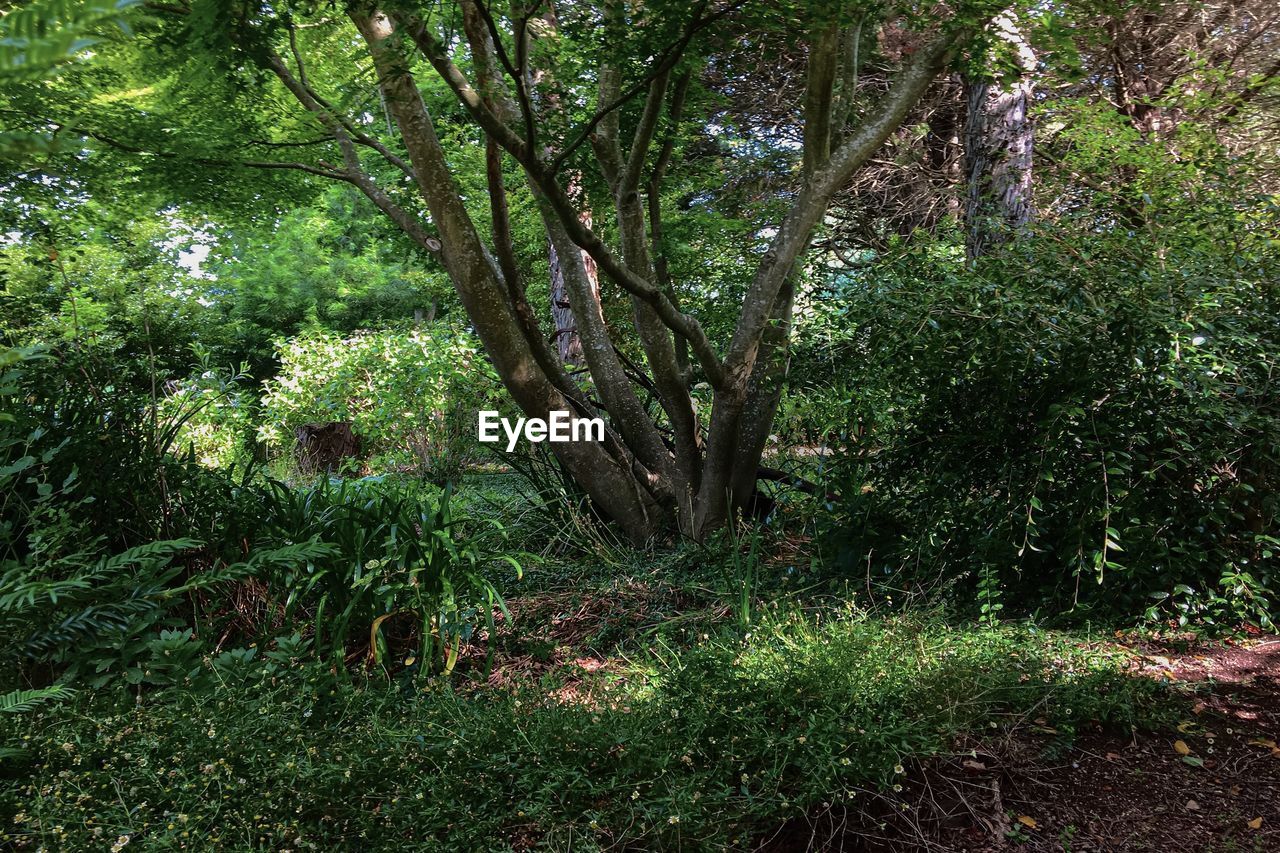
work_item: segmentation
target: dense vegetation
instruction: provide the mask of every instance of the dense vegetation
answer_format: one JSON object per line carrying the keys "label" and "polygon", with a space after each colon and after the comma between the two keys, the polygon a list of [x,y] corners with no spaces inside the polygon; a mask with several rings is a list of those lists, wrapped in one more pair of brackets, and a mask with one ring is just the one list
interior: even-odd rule
{"label": "dense vegetation", "polygon": [[[1280,200],[1277,195],[1277,13],[1261,2],[1092,4],[731,3],[373,4],[30,0],[0,18],[0,839],[18,849],[755,849],[791,823],[838,811],[851,826],[894,826],[924,765],[1035,721],[1063,750],[1088,732],[1154,730],[1178,718],[1182,695],[1130,673],[1125,655],[1103,641],[1122,632],[1272,633],[1280,604]],[[608,423],[602,444],[492,446],[475,440],[478,410],[537,416],[559,407]]]}

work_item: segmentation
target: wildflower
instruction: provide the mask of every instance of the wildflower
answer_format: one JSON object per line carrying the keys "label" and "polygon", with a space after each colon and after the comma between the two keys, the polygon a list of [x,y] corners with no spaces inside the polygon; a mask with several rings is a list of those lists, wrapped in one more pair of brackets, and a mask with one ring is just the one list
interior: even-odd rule
{"label": "wildflower", "polygon": [[637,800],[640,796],[640,792],[637,790],[633,790],[631,797],[633,801]]}
{"label": "wildflower", "polygon": [[668,818],[668,823],[674,825],[680,823],[680,819],[677,815],[673,815]]}
{"label": "wildflower", "polygon": [[126,834],[122,834],[116,839],[111,848],[112,853],[117,853],[130,843],[130,837]]}
{"label": "wildflower", "polygon": [[900,775],[906,773],[905,769],[903,765],[899,763],[894,766],[894,770],[895,774],[899,774]]}
{"label": "wildflower", "polygon": [[799,736],[797,739],[797,743],[802,744],[806,743],[808,741],[807,740],[806,736]]}

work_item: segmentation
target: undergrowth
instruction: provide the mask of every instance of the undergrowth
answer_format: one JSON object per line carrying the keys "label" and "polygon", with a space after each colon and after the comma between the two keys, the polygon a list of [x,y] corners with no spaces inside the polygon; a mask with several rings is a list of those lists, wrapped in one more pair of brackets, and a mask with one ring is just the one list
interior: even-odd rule
{"label": "undergrowth", "polygon": [[444,681],[357,685],[337,682],[319,666],[277,655],[247,657],[239,668],[221,667],[212,692],[105,693],[3,719],[4,739],[26,747],[23,764],[8,763],[0,807],[7,829],[3,841],[22,848],[75,849],[112,845],[137,849],[470,849],[738,849],[780,824],[833,800],[851,805],[896,790],[915,761],[952,750],[960,737],[1014,727],[1029,717],[1050,720],[1063,738],[1096,725],[1127,727],[1160,723],[1171,703],[1153,682],[1128,677],[1116,653],[1092,650],[1077,637],[1021,627],[958,628],[921,618],[872,619],[849,612],[823,620],[798,614],[769,620],[746,635],[732,630],[682,649],[657,641],[620,670],[611,670],[587,699],[539,689],[463,689]]}

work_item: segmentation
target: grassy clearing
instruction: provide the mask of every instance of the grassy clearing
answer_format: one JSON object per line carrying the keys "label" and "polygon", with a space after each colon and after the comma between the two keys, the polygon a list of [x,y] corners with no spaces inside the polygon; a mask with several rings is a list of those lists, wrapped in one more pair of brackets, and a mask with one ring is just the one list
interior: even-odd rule
{"label": "grassy clearing", "polygon": [[341,685],[314,666],[247,663],[207,696],[174,689],[136,697],[118,692],[6,721],[5,742],[25,745],[26,760],[9,764],[2,802],[6,842],[30,848],[231,849],[589,849],[626,847],[693,850],[737,848],[826,803],[892,796],[916,761],[953,750],[960,738],[1043,718],[1065,738],[1095,726],[1140,727],[1160,722],[1169,711],[1168,695],[1148,680],[1128,677],[1120,655],[1082,637],[1021,627],[957,628],[926,618],[871,619],[848,611],[833,617],[773,616],[746,636],[730,631],[681,648],[655,637],[653,645],[594,677],[591,691],[555,691],[555,672],[522,688],[416,686],[408,675],[361,685]]}

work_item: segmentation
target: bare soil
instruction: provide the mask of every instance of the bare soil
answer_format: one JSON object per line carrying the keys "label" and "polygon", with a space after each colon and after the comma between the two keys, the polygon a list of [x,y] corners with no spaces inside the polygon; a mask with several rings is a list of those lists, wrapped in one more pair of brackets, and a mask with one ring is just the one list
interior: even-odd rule
{"label": "bare soil", "polygon": [[1033,722],[991,743],[960,744],[955,754],[913,769],[906,792],[856,813],[833,807],[783,827],[758,845],[763,851],[953,851],[971,853],[998,851],[1227,851],[1280,852],[1280,636],[1256,636],[1242,641],[1118,641],[1131,655],[1134,674],[1193,687],[1196,698],[1174,730],[1163,733],[1084,732],[1067,745],[1058,732]]}

